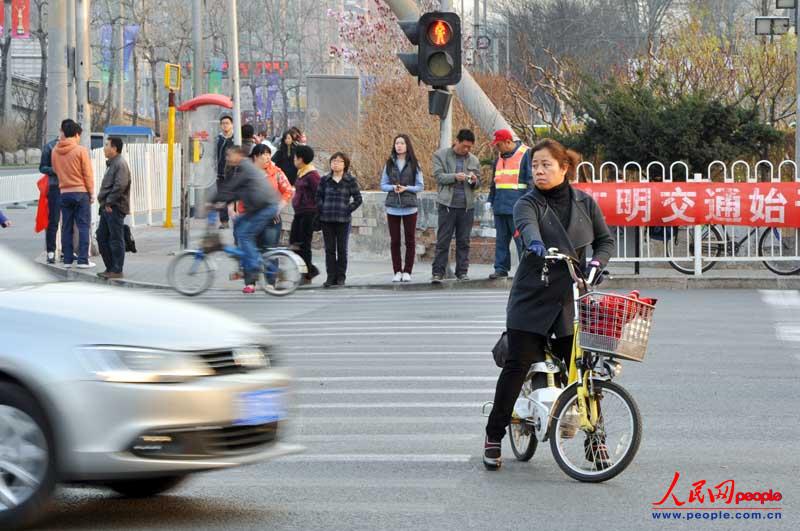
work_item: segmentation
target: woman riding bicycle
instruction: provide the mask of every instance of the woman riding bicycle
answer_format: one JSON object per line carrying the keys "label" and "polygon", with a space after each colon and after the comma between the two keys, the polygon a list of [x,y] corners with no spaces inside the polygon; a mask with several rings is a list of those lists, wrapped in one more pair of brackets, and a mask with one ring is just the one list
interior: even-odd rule
{"label": "woman riding bicycle", "polygon": [[257,236],[263,233],[268,223],[278,214],[280,199],[278,192],[265,178],[263,170],[256,168],[247,156],[249,150],[235,146],[228,149],[226,153],[228,166],[232,168],[231,175],[223,181],[212,202],[218,205],[241,200],[246,212],[236,218],[234,225],[234,233],[237,243],[243,254],[241,262],[245,275],[245,286],[243,293],[254,293],[256,281],[262,268],[261,258],[256,241]]}
{"label": "woman riding bicycle", "polygon": [[[574,314],[571,276],[564,261],[549,265],[548,281],[542,279],[542,270],[547,249],[555,247],[565,254],[575,257],[581,264],[585,263],[589,246],[593,252],[591,261],[586,266],[586,278],[595,277],[604,269],[614,249],[614,242],[600,209],[591,196],[570,186],[569,182],[575,178],[578,155],[554,140],[545,139],[532,148],[532,166],[535,187],[518,201],[514,207],[515,237],[521,238],[526,252],[514,277],[507,308],[507,336],[509,353],[497,382],[493,408],[487,422],[483,462],[490,471],[499,468],[501,463],[501,442],[511,418],[513,408],[531,364],[545,360],[545,345],[550,337],[553,355],[568,362],[572,344]],[[544,375],[537,375],[532,387],[537,388],[546,386]]]}

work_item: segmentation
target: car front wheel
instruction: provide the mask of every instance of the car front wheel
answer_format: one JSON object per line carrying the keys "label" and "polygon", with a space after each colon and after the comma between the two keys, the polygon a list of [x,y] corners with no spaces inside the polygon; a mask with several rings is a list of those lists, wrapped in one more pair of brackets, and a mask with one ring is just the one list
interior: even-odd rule
{"label": "car front wheel", "polygon": [[52,432],[44,412],[30,393],[17,385],[7,382],[0,382],[0,529],[5,529],[28,526],[43,515],[54,488],[56,475],[55,455]]}

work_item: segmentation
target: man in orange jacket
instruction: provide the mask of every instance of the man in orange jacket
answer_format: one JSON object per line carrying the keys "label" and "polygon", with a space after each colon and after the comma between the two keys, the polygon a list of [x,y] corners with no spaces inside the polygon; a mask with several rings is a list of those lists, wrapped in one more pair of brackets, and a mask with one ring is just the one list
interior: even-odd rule
{"label": "man in orange jacket", "polygon": [[94,179],[92,165],[88,150],[79,144],[82,127],[75,122],[65,124],[63,131],[64,138],[57,143],[52,154],[52,166],[58,178],[61,195],[62,233],[62,247],[65,267],[70,268],[74,260],[73,237],[73,224],[77,224],[79,236],[78,268],[92,268],[96,265],[89,261],[89,254],[91,215],[90,206],[94,201]]}

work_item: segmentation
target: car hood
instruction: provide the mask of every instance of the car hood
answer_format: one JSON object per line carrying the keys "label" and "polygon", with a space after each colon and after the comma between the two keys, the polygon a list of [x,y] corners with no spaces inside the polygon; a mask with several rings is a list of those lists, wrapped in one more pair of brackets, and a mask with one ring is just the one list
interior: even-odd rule
{"label": "car hood", "polygon": [[139,293],[132,289],[107,287],[75,282],[63,282],[35,285],[0,291],[0,327],[29,338],[44,334],[51,342],[58,335],[60,344],[83,345],[110,344],[176,350],[201,350],[269,343],[267,332],[255,324],[221,311],[163,297]]}

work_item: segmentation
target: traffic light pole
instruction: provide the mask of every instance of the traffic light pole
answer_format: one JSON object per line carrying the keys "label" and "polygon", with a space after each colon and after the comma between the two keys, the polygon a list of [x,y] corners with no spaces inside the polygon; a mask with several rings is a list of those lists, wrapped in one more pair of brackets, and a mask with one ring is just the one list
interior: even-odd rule
{"label": "traffic light pole", "polygon": [[[450,112],[452,105],[452,99],[449,105],[449,107],[443,118],[440,119],[440,132],[439,149],[449,148],[452,144],[452,112]],[[443,12],[451,11],[450,0],[440,0],[440,10]],[[448,86],[446,91],[450,92],[452,91],[452,87]]]}

